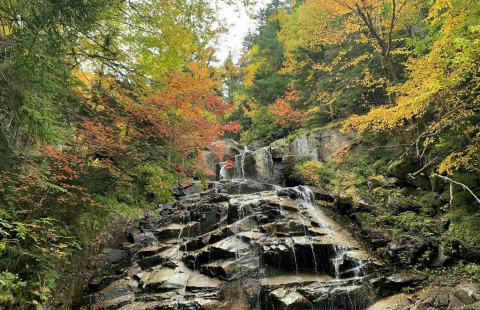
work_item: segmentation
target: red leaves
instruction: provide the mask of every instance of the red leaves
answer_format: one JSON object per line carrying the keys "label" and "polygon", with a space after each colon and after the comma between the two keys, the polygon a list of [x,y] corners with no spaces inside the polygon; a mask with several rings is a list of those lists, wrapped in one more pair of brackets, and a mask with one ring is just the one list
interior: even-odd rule
{"label": "red leaves", "polygon": [[300,127],[304,123],[306,118],[305,114],[301,111],[295,109],[291,106],[290,102],[294,102],[298,101],[297,93],[299,92],[292,88],[290,88],[286,93],[283,98],[278,98],[269,108],[269,113],[276,116],[274,123],[279,125],[283,128],[287,130],[294,130]]}

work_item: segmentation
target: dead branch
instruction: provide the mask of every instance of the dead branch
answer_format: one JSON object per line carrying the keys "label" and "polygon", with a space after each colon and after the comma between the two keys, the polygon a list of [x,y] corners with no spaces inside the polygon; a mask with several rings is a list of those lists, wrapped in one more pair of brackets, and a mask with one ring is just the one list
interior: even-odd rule
{"label": "dead branch", "polygon": [[449,178],[438,174],[434,174],[434,176],[438,177],[448,182],[450,182],[451,186],[450,193],[451,196],[450,205],[453,201],[453,191],[452,184],[456,184],[459,185],[469,192],[475,199],[480,205],[480,198],[477,197],[469,187],[462,183],[457,182]]}

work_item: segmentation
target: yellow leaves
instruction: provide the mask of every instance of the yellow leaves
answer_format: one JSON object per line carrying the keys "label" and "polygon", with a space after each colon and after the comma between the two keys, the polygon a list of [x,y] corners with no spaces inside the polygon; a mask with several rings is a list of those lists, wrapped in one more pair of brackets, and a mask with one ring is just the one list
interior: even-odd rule
{"label": "yellow leaves", "polygon": [[260,104],[256,102],[255,98],[252,98],[252,100],[248,101],[246,104],[247,107],[244,106],[243,109],[244,112],[248,117],[253,118],[257,113],[260,107]]}
{"label": "yellow leaves", "polygon": [[88,166],[97,168],[101,168],[102,166],[102,164],[98,158],[94,158],[96,159],[91,160],[88,162]]}
{"label": "yellow leaves", "polygon": [[448,16],[448,12],[452,9],[453,9],[453,5],[452,0],[436,0],[429,13],[428,18],[434,22],[443,17],[444,16]]}

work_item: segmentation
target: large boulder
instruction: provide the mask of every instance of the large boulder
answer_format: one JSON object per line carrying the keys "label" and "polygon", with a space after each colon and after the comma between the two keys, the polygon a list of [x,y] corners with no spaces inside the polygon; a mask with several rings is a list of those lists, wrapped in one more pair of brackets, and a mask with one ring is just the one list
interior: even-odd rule
{"label": "large boulder", "polygon": [[401,159],[395,162],[389,167],[389,171],[390,175],[394,176],[405,182],[410,183],[410,184],[421,188],[428,191],[432,189],[432,185],[428,175],[428,169],[414,176],[411,175],[418,171],[422,168],[421,164],[415,157],[411,156],[406,156]]}
{"label": "large boulder", "polygon": [[401,212],[411,211],[419,208],[421,206],[409,202],[403,198],[395,195],[389,195],[387,204],[394,209],[397,213],[403,213]]}
{"label": "large boulder", "polygon": [[272,181],[274,176],[273,161],[270,147],[265,147],[258,150],[254,152],[254,156],[256,173],[256,179],[259,181],[269,183]]}
{"label": "large boulder", "polygon": [[399,291],[401,289],[405,287],[414,287],[419,285],[423,282],[428,279],[428,276],[420,274],[406,273],[402,273],[398,274],[395,274],[391,276],[385,278],[384,288],[395,291]]}
{"label": "large boulder", "polygon": [[283,288],[279,288],[269,294],[269,302],[266,303],[267,309],[294,310],[303,310],[312,309],[312,304],[304,297],[296,291],[290,292]]}
{"label": "large boulder", "polygon": [[255,179],[256,177],[256,165],[254,153],[250,151],[248,151],[236,156],[235,157],[235,177],[240,178],[251,179]]}
{"label": "large boulder", "polygon": [[397,237],[388,247],[388,258],[398,264],[412,264],[418,261],[429,247],[429,243],[426,237],[406,234]]}
{"label": "large boulder", "polygon": [[476,262],[480,262],[480,246],[476,246],[470,245],[464,242],[460,242],[459,249],[459,251],[460,257],[469,261]]}
{"label": "large boulder", "polygon": [[392,240],[390,236],[384,232],[381,231],[376,229],[362,229],[361,233],[368,241],[370,245],[373,249],[376,249],[387,245]]}

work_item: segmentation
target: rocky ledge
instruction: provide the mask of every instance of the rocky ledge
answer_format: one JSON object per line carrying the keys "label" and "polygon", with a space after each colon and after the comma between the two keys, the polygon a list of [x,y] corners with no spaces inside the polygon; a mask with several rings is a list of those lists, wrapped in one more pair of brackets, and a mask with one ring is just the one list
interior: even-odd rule
{"label": "rocky ledge", "polygon": [[82,309],[120,309],[124,310],[147,309],[350,309],[366,309],[377,300],[378,285],[386,282],[378,273],[384,266],[373,257],[367,254],[349,232],[326,215],[324,211],[315,204],[315,194],[307,187],[267,189],[256,193],[250,186],[247,194],[227,194],[214,191],[237,192],[238,184],[231,183],[237,190],[220,189],[184,197],[178,202],[161,205],[157,210],[148,214],[136,232],[130,235],[130,242],[121,244],[120,249],[108,249],[104,255],[118,257],[122,263],[116,273],[93,279],[85,296]]}

